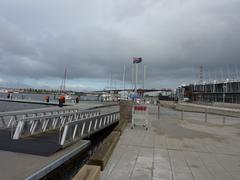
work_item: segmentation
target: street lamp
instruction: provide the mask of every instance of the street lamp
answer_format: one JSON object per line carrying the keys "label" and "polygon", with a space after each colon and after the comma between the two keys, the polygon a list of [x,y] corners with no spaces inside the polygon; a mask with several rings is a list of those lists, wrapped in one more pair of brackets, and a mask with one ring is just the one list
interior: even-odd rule
{"label": "street lamp", "polygon": [[226,84],[223,84],[223,103],[225,103],[225,95],[227,87]]}

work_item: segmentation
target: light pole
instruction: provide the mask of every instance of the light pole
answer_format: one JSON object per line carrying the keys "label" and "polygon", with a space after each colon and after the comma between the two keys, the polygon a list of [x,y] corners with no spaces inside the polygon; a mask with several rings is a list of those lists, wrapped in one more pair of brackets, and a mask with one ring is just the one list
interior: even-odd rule
{"label": "light pole", "polygon": [[123,77],[123,99],[125,99],[125,80],[126,68],[124,63]]}
{"label": "light pole", "polygon": [[226,84],[223,84],[223,103],[225,103],[225,98],[226,88],[227,88]]}

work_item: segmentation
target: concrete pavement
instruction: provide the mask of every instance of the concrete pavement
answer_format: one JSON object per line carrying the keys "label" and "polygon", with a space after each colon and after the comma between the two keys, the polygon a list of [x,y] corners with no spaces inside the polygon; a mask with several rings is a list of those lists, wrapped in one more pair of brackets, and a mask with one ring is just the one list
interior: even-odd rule
{"label": "concrete pavement", "polygon": [[226,118],[226,124],[222,124],[221,116],[211,115],[208,122],[204,122],[204,114],[200,113],[184,113],[184,120],[180,120],[180,112],[171,109],[161,108],[160,120],[156,117],[156,107],[152,106],[150,109],[150,122],[151,126],[148,131],[141,127],[137,127],[132,130],[129,124],[122,135],[106,167],[101,176],[101,180],[235,180],[240,179],[240,118]]}

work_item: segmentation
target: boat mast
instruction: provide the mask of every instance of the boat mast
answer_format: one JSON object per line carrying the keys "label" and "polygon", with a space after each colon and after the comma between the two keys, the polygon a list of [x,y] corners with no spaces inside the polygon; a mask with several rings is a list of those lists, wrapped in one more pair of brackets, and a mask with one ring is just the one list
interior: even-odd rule
{"label": "boat mast", "polygon": [[66,89],[66,83],[67,73],[67,69],[65,68],[64,78],[63,91],[67,90]]}

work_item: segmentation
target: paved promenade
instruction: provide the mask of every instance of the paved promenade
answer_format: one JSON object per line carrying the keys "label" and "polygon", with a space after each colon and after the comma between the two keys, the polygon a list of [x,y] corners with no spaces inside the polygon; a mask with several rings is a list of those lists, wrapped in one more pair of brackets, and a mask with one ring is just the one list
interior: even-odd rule
{"label": "paved promenade", "polygon": [[180,121],[180,112],[164,108],[161,108],[161,112],[160,119],[157,119],[156,112],[156,108],[151,107],[150,122],[151,126],[147,132],[141,127],[137,127],[132,130],[129,125],[125,130],[118,143],[105,169],[102,173],[102,180],[240,180],[240,119],[234,118],[226,118],[226,124],[222,125],[222,116],[209,115],[207,124],[204,121],[204,114],[198,113],[184,113],[184,120]]}

